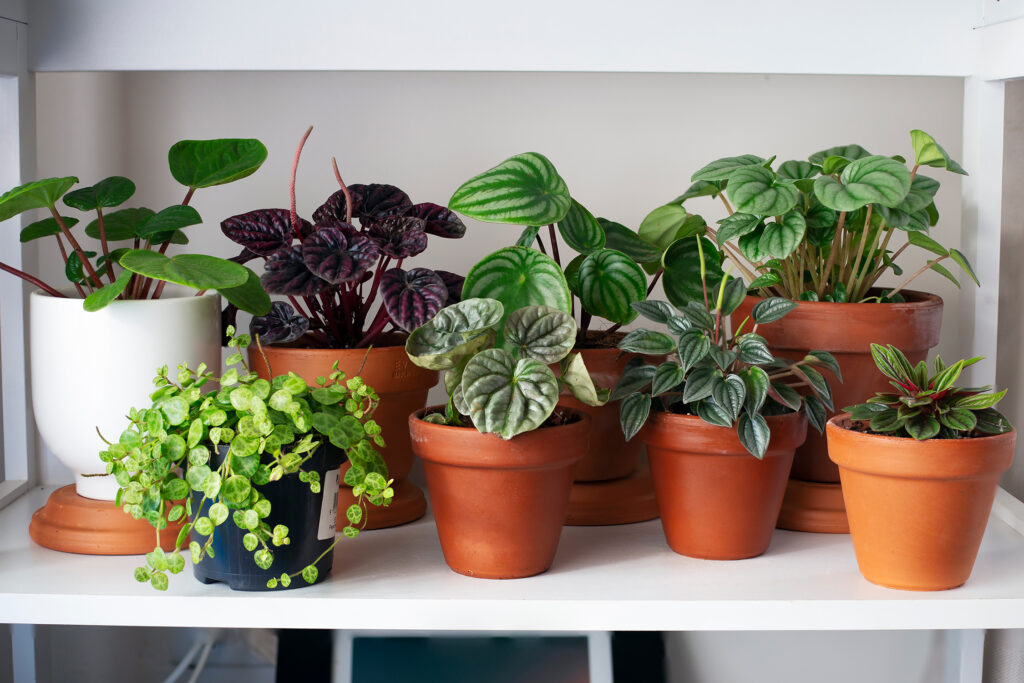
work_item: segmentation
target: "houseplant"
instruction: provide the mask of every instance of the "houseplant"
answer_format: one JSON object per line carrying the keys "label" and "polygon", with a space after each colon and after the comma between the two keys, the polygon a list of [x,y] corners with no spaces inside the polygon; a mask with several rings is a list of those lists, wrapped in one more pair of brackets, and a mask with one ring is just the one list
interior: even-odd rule
{"label": "houseplant", "polygon": [[[834,358],[826,352],[812,351],[796,363],[775,358],[760,334],[761,327],[782,319],[796,304],[780,297],[764,299],[730,334],[727,320],[745,298],[745,282],[726,273],[714,289],[708,287],[706,271],[701,271],[703,301],[693,301],[678,309],[658,300],[633,304],[650,321],[667,325],[668,333],[643,329],[631,332],[618,345],[624,351],[670,358],[656,365],[632,362],[612,395],[621,397],[621,426],[627,440],[637,435],[646,443],[663,527],[670,547],[679,554],[708,559],[740,559],[759,555],[768,548],[781,505],[795,448],[805,440],[807,420],[818,430],[824,427],[826,409],[832,405],[831,389],[818,368],[838,369]],[[702,237],[692,238],[703,253]]]}
{"label": "houseplant", "polygon": [[[271,304],[254,273],[240,264],[203,254],[166,255],[170,245],[188,243],[183,230],[202,221],[190,203],[197,189],[231,182],[256,172],[266,157],[266,148],[257,140],[183,140],[169,148],[168,163],[172,176],[185,187],[183,201],[157,212],[147,208],[120,208],[135,192],[133,182],[118,175],[72,191],[76,177],[46,179],[18,187],[0,196],[0,221],[35,208],[47,209],[51,216],[23,228],[21,241],[54,238],[71,284],[64,291],[4,264],[0,266],[41,288],[30,296],[30,348],[34,361],[31,374],[34,412],[38,428],[49,448],[75,473],[75,486],[57,490],[29,526],[34,540],[45,546],[66,551],[113,554],[143,552],[150,539],[144,526],[134,525],[112,504],[117,488],[111,476],[90,477],[101,442],[96,436],[96,426],[107,432],[117,431],[123,417],[119,406],[146,400],[152,368],[186,359],[192,363],[220,364],[219,299],[216,295],[194,296],[191,290],[214,290],[249,312],[264,313]],[[59,213],[57,203],[96,216],[76,237],[77,218]],[[84,403],[63,389],[68,381],[90,386],[91,400]]]}
{"label": "houseplant", "polygon": [[[978,281],[962,252],[939,245],[927,232],[939,220],[933,199],[940,183],[922,172],[927,166],[961,174],[966,173],[929,134],[918,130],[911,131],[914,160],[909,168],[903,158],[873,155],[857,144],[834,147],[811,155],[807,161],[788,160],[778,164],[751,154],[714,160],[692,176],[694,184],[675,201],[682,205],[701,195],[720,199],[729,214],[710,232],[759,296],[779,296],[800,302],[791,315],[764,333],[772,349],[783,357],[800,358],[812,347],[834,353],[847,380],[835,389],[838,406],[860,401],[886,387],[873,371],[869,350],[870,342],[892,343],[905,350],[913,363],[923,359],[938,341],[942,309],[940,297],[906,289],[916,277],[930,269],[957,283],[945,264],[957,263],[972,280]],[[811,433],[795,457],[792,480],[780,520],[782,528],[826,532],[847,532],[836,468],[828,459],[824,436]],[[914,251],[927,254],[913,265],[913,272],[906,277],[900,264]],[[880,287],[880,278],[888,273],[900,279],[894,287]],[[748,315],[756,298],[740,306],[738,316]]]}
{"label": "houseplant", "polygon": [[[288,298],[274,304],[270,314],[254,319],[250,330],[268,344],[265,350],[269,363],[280,370],[294,371],[310,383],[329,372],[336,360],[348,375],[359,374],[380,393],[381,401],[376,417],[390,443],[383,454],[397,483],[394,504],[370,523],[371,528],[391,526],[420,518],[427,508],[422,492],[405,480],[413,464],[406,423],[409,414],[425,405],[428,390],[436,384],[437,373],[410,365],[402,346],[405,334],[429,320],[444,304],[458,301],[463,278],[451,273],[423,268],[402,269],[403,261],[424,252],[430,235],[459,239],[466,228],[453,212],[432,203],[414,204],[400,188],[384,184],[345,185],[335,162],[334,173],[340,188],[312,213],[313,223],[300,218],[296,210],[295,181],[299,159],[312,127],[304,135],[295,154],[290,185],[291,209],[259,209],[228,218],[220,224],[225,235],[243,247],[238,261],[264,258],[266,269],[261,281],[268,292]],[[253,360],[254,369],[267,379],[270,372],[259,356]],[[351,503],[347,487],[340,492],[342,507]]]}
{"label": "houseplant", "polygon": [[[518,578],[542,573],[551,565],[565,518],[574,467],[586,452],[591,418],[585,413],[557,405],[561,388],[568,387],[579,400],[591,406],[602,402],[579,353],[570,353],[578,328],[569,313],[544,305],[525,305],[508,312],[503,302],[492,298],[470,298],[441,310],[432,320],[412,333],[405,345],[411,361],[423,367],[445,371],[447,405],[419,411],[408,418],[414,449],[423,460],[438,533],[447,565],[458,573],[484,578]],[[558,363],[558,376],[547,366]],[[561,275],[556,265],[550,274]]]}
{"label": "houseplant", "polygon": [[[116,500],[131,517],[148,521],[156,530],[157,546],[134,572],[136,579],[164,591],[168,585],[168,573],[179,573],[186,565],[180,550],[187,542],[197,579],[206,583],[221,581],[238,590],[260,590],[291,586],[298,576],[308,585],[324,579],[332,567],[335,538],[336,493],[341,463],[346,455],[351,465],[344,476],[357,498],[347,510],[343,536],[354,538],[365,521],[367,503],[387,505],[392,495],[385,463],[373,446],[384,446],[379,426],[371,419],[378,400],[374,391],[357,376],[348,379],[336,369],[312,387],[294,373],[262,379],[248,369],[242,354],[250,342],[247,334],[229,340],[228,370],[219,378],[202,363],[193,370],[183,363],[172,376],[165,365],[157,371],[151,408],[130,410],[130,426],[99,455],[120,486]],[[167,522],[189,517],[168,553],[163,551],[160,536]]]}
{"label": "houseplant", "polygon": [[[596,382],[609,387],[617,382],[629,358],[616,350],[620,327],[632,321],[637,315],[631,304],[645,299],[661,276],[660,259],[665,246],[646,241],[679,232],[683,225],[658,225],[657,234],[649,227],[658,221],[644,222],[640,235],[617,222],[595,216],[569,193],[567,185],[549,159],[541,154],[530,152],[514,156],[463,183],[454,193],[448,208],[479,220],[525,227],[516,244],[550,255],[568,280],[571,296],[566,311],[578,315],[579,321],[574,351],[581,353]],[[587,406],[566,392],[560,402],[592,416],[591,448],[577,466],[568,519],[568,524],[612,524],[642,521],[658,515],[648,471],[638,463],[643,444],[624,442],[614,417],[619,410],[616,402],[596,407]],[[470,273],[464,291],[465,297],[484,296],[478,291],[487,281]],[[603,329],[593,329],[596,318],[607,321]],[[561,258],[566,245],[577,256]],[[655,273],[649,285],[643,264]]]}
{"label": "houseplant", "polygon": [[1000,476],[1012,463],[1016,433],[1008,421],[994,407],[1007,392],[989,393],[990,387],[960,388],[955,385],[963,369],[983,359],[960,360],[948,366],[936,357],[932,374],[924,360],[913,366],[897,347],[872,344],[871,352],[878,369],[896,390],[871,396],[866,402],[845,408],[850,413],[833,417],[827,424],[828,452],[840,471],[853,542],[860,571],[870,581],[887,587],[916,590],[941,590],[959,586],[969,578],[986,526]]}

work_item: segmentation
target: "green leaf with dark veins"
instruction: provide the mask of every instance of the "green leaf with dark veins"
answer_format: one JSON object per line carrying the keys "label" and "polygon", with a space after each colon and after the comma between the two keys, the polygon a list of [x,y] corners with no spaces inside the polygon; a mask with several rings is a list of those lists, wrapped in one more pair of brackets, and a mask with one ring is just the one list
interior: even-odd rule
{"label": "green leaf with dark veins", "polygon": [[449,202],[449,209],[486,222],[522,225],[548,225],[562,220],[569,211],[571,200],[566,184],[550,161],[541,154],[530,152],[514,156],[463,183],[455,192]]}
{"label": "green leaf with dark veins", "polygon": [[719,221],[719,227],[716,233],[716,239],[720,247],[730,241],[741,237],[757,229],[761,223],[761,219],[757,216],[746,213],[736,212]]}
{"label": "green leaf with dark veins", "polygon": [[649,355],[665,355],[675,350],[677,342],[670,336],[662,332],[640,329],[629,333],[618,343],[618,348],[624,351]]}
{"label": "green leaf with dark veins", "polygon": [[605,244],[605,233],[591,212],[576,201],[572,199],[570,206],[564,217],[558,221],[558,228],[559,232],[570,248],[581,254],[589,254],[602,248]]}
{"label": "green leaf with dark veins", "polygon": [[658,396],[679,386],[685,380],[685,373],[679,364],[673,361],[667,361],[658,366],[651,381],[652,385],[651,391],[653,396]]}
{"label": "green leaf with dark veins", "polygon": [[639,393],[634,393],[625,397],[620,404],[620,424],[626,441],[630,440],[638,433],[645,423],[650,412],[651,404],[651,396]]}
{"label": "green leaf with dark veins", "polygon": [[765,168],[755,165],[742,168],[731,174],[727,191],[736,211],[762,216],[776,216],[784,214],[794,208],[798,202],[800,192],[790,184],[776,182],[775,173]]}
{"label": "green leaf with dark veins", "polygon": [[693,174],[690,181],[717,181],[730,179],[733,173],[738,169],[754,166],[758,166],[764,163],[765,159],[754,155],[746,154],[741,156],[720,158],[708,164]]}
{"label": "green leaf with dark veins", "polygon": [[790,211],[781,217],[781,222],[774,221],[766,223],[759,244],[759,250],[775,258],[784,259],[790,257],[803,240],[806,229],[806,223],[803,215],[796,211]]}
{"label": "green leaf with dark veins", "polygon": [[604,231],[605,235],[605,248],[617,250],[624,253],[638,263],[646,263],[659,262],[661,255],[661,250],[640,238],[637,233],[618,223],[598,216],[597,221]]}
{"label": "green leaf with dark veins", "polygon": [[765,419],[759,414],[750,415],[744,412],[739,418],[737,426],[737,433],[741,443],[747,451],[759,459],[763,459],[770,442],[770,429]]}

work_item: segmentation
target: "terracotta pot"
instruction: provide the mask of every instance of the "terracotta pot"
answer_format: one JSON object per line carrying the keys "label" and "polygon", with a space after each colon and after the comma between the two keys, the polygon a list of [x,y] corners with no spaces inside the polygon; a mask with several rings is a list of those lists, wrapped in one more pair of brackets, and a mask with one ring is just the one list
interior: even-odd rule
{"label": "terracotta pot", "polygon": [[572,413],[580,418],[565,425],[544,428],[521,434],[506,442],[494,434],[483,434],[472,428],[431,424],[421,419],[425,411],[421,410],[407,418],[414,449],[423,461],[439,538],[446,563],[456,572],[470,576],[497,579],[520,578],[542,573],[552,565],[566,513],[574,468],[586,451],[591,420],[585,413]]}
{"label": "terracotta pot", "polygon": [[[915,291],[903,291],[908,302],[890,304],[858,303],[797,302],[797,307],[779,321],[761,326],[757,329],[778,357],[801,360],[809,349],[832,352],[840,366],[844,378],[841,384],[829,370],[822,371],[832,388],[835,408],[840,411],[845,407],[865,400],[876,393],[889,389],[888,381],[877,370],[870,354],[870,343],[892,344],[901,349],[913,364],[926,358],[929,349],[938,344],[943,304],[939,296]],[[797,450],[792,470],[792,478],[814,482],[839,482],[839,472],[829,459],[825,436],[812,429],[808,433],[806,442]],[[760,298],[748,297],[733,315],[734,326],[745,318]]]}
{"label": "terracotta pot", "polygon": [[807,432],[807,417],[801,413],[767,417],[771,438],[765,457],[760,461],[745,450],[734,429],[711,425],[694,416],[654,412],[638,436],[646,443],[661,519],[667,542],[675,553],[705,559],[730,560],[748,558],[762,554],[768,548],[780,509],[795,449],[803,442]]}
{"label": "terracotta pot", "polygon": [[[390,475],[395,479],[396,496],[390,507],[371,510],[366,527],[370,529],[390,527],[417,519],[425,513],[426,503],[421,491],[405,480],[414,464],[407,423],[408,416],[425,405],[428,392],[437,382],[437,372],[420,368],[409,361],[403,346],[374,347],[369,353],[364,349],[319,349],[272,346],[264,347],[264,352],[274,374],[294,372],[313,385],[317,377],[330,375],[334,361],[339,361],[339,368],[349,377],[359,374],[379,395],[380,401],[372,418],[381,426],[386,447],[380,450],[388,466]],[[250,352],[251,367],[262,377],[269,379],[271,375],[260,353],[252,346]],[[339,509],[344,510],[354,502],[348,487],[342,486],[339,492]]]}
{"label": "terracotta pot", "polygon": [[970,576],[992,506],[1000,475],[1012,465],[1016,432],[970,439],[935,439],[919,442],[913,439],[864,433],[851,430],[847,413],[830,419],[826,429],[830,456],[839,467],[851,534],[860,571],[869,581],[887,587],[911,590],[944,590],[962,585]]}

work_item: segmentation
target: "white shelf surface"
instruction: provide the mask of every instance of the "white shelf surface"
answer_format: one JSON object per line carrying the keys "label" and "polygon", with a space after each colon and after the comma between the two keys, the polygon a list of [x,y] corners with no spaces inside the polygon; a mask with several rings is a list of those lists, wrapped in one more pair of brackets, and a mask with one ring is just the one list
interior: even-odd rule
{"label": "white shelf surface", "polygon": [[904,592],[877,587],[859,576],[849,536],[776,531],[770,550],[758,559],[730,562],[702,561],[677,555],[668,549],[658,521],[615,527],[566,527],[552,569],[537,577],[507,581],[475,579],[452,573],[444,564],[431,517],[402,527],[364,533],[356,541],[340,541],[331,578],[321,584],[287,591],[256,593],[234,592],[221,584],[203,585],[190,576],[191,568],[172,578],[170,589],[163,594],[131,578],[139,558],[73,555],[44,549],[29,540],[27,528],[31,512],[43,504],[49,491],[35,487],[0,513],[0,622],[14,623],[158,626],[317,628],[376,630],[499,630],[503,631],[933,629],[1022,628],[1024,620],[1024,505],[1001,490],[971,579],[962,588],[934,593]]}

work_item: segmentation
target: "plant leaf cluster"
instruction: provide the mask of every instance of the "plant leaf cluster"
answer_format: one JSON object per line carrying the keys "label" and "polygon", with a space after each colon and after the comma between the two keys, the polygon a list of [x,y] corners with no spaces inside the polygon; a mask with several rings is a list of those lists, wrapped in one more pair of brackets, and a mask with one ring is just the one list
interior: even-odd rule
{"label": "plant leaf cluster", "polygon": [[[122,176],[108,177],[91,186],[70,190],[79,180],[75,177],[51,178],[22,185],[0,196],[0,222],[32,209],[47,209],[51,216],[30,224],[21,231],[21,242],[54,237],[61,252],[67,278],[82,298],[86,311],[100,310],[116,299],[160,298],[165,281],[200,290],[215,289],[235,306],[254,314],[265,314],[272,304],[254,272],[239,263],[203,254],[165,255],[171,244],[188,244],[184,229],[203,222],[198,212],[188,204],[197,189],[233,182],[254,173],[266,159],[267,149],[255,139],[182,140],[169,149],[168,162],[172,176],[188,189],[182,202],[157,211],[143,207],[118,209],[137,191],[134,182]],[[83,247],[73,230],[80,220],[57,211],[58,201],[70,208],[96,215],[85,227],[84,234],[98,243],[94,251]],[[58,290],[19,270],[0,264],[5,269],[56,296],[64,296]],[[132,243],[128,246],[111,247],[111,243]]]}
{"label": "plant leaf cluster", "polygon": [[[900,301],[899,292],[918,275],[932,269],[959,286],[959,280],[941,263],[947,260],[957,264],[976,284],[978,279],[963,253],[940,245],[928,233],[940,218],[934,201],[940,182],[918,171],[930,166],[966,176],[966,172],[927,132],[911,130],[914,159],[911,168],[901,156],[874,155],[855,143],[814,153],[808,160],[788,160],[775,165],[775,157],[767,159],[751,154],[715,160],[693,174],[691,187],[667,206],[655,211],[679,210],[687,200],[703,196],[721,199],[729,214],[710,231],[721,249],[743,270],[752,287],[764,296],[780,296],[795,300],[849,302],[872,300]],[[894,288],[878,297],[869,297],[871,289],[885,272],[904,274],[897,261],[907,247],[922,249],[930,254],[925,264]]]}
{"label": "plant leaf cluster", "polygon": [[755,306],[750,319],[742,320],[731,335],[728,330],[729,317],[745,299],[747,288],[742,279],[724,275],[713,289],[708,286],[706,273],[701,273],[703,300],[691,301],[680,307],[653,300],[633,304],[645,319],[665,326],[668,332],[646,329],[632,331],[618,343],[621,351],[668,358],[657,364],[645,363],[642,358],[632,358],[610,398],[620,400],[620,422],[627,441],[638,433],[653,410],[695,415],[710,424],[735,429],[744,448],[757,458],[763,458],[770,442],[770,428],[764,416],[805,410],[810,422],[820,433],[824,428],[827,410],[834,409],[831,388],[818,369],[824,366],[841,378],[838,364],[828,352],[813,351],[797,362],[774,358],[764,337],[757,334],[758,326],[778,321],[797,305],[791,301],[778,297],[764,299]]}
{"label": "plant leaf cluster", "polygon": [[[228,369],[219,379],[202,364],[194,370],[182,364],[174,375],[165,366],[157,372],[151,408],[130,410],[130,426],[99,455],[119,485],[116,503],[135,519],[145,519],[156,528],[157,547],[135,571],[135,578],[163,591],[168,587],[168,573],[179,573],[186,565],[180,551],[187,543],[193,564],[213,555],[213,534],[216,527],[229,522],[246,531],[242,541],[257,566],[266,570],[274,563],[274,548],[290,544],[288,527],[273,523],[273,509],[260,488],[283,477],[296,476],[318,494],[321,484],[318,473],[302,467],[325,440],[345,453],[351,466],[343,478],[357,500],[345,513],[349,524],[342,529],[343,536],[355,537],[364,523],[367,504],[387,505],[394,496],[386,465],[374,446],[384,447],[379,425],[371,419],[379,397],[359,376],[348,378],[337,369],[311,386],[293,372],[265,381],[249,370],[242,356],[250,337],[243,335],[229,339]],[[298,574],[269,578],[267,587],[286,586],[299,574],[310,584],[317,580],[317,562],[333,550],[334,545]],[[188,517],[170,553],[161,550],[160,533],[169,523]],[[214,465],[217,451],[224,456],[220,465]]]}
{"label": "plant leaf cluster", "polygon": [[880,371],[897,391],[890,393],[878,393],[863,403],[844,408],[851,413],[851,419],[866,422],[872,432],[897,436],[909,436],[916,440],[961,438],[1005,433],[1013,430],[1009,421],[993,407],[1005,396],[1006,390],[989,394],[991,387],[963,388],[955,386],[964,368],[981,361],[981,357],[959,360],[948,366],[938,357],[934,358],[932,372],[924,360],[913,366],[897,347],[871,344],[872,358]]}
{"label": "plant leaf cluster", "polygon": [[[295,170],[302,147],[300,143],[291,183],[292,209],[259,209],[231,217],[220,223],[224,235],[244,248],[237,260],[265,259],[265,272],[261,280],[267,292],[288,297],[296,306],[280,301],[268,315],[254,319],[251,331],[269,343],[288,343],[307,334],[313,343],[326,348],[361,348],[372,344],[388,329],[409,332],[426,322],[442,307],[461,298],[462,277],[449,272],[420,267],[403,270],[403,261],[425,251],[429,235],[445,238],[462,238],[466,227],[454,212],[433,203],[414,204],[406,193],[391,184],[344,184],[339,173],[336,177],[341,187],[313,212],[312,222],[300,218],[295,211]],[[378,295],[383,304],[373,313]]]}

